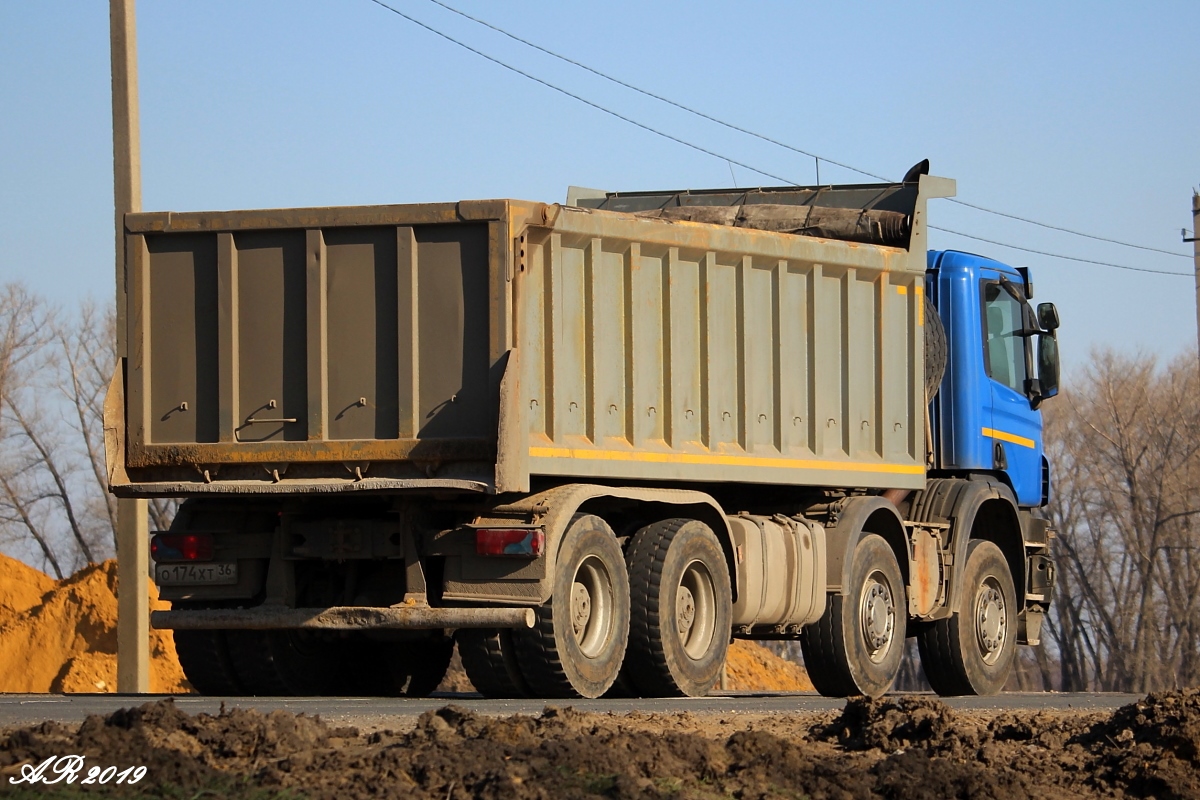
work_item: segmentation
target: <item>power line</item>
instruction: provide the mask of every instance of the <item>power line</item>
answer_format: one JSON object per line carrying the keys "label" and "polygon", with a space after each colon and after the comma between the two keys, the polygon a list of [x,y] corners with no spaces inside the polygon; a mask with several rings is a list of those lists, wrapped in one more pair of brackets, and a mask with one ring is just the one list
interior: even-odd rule
{"label": "power line", "polygon": [[818,155],[714,117],[703,112],[623,81],[564,55],[557,53],[453,7],[439,0],[429,0],[434,4],[516,41],[595,75],[603,79],[732,130],[761,140],[802,155],[834,165],[873,179],[885,182],[893,182],[889,179]]}
{"label": "power line", "polygon": [[[799,186],[796,182],[708,149],[647,125],[569,91],[481,51],[409,15],[380,0],[369,1],[432,33],[439,37],[505,69],[629,124],[668,140],[685,146],[696,151],[792,186]],[[1178,276],[1184,273],[1135,267],[1083,258],[1061,255],[997,241],[934,226],[928,226],[933,229],[1007,248],[1077,262],[1125,270]],[[883,181],[887,179],[857,170],[852,170]],[[833,161],[828,161],[839,166],[846,166]]]}
{"label": "power line", "polygon": [[[428,0],[433,4],[531,48],[590,73],[605,80],[726,128],[802,155],[831,164],[861,175],[890,183],[889,179],[844,163],[827,158],[726,121],[627,82],[564,55],[551,50],[451,6],[441,0]],[[948,198],[950,202],[983,212],[1048,229],[1094,240],[1131,248],[1191,259],[1190,255],[1164,249],[1131,243],[1074,230],[974,204],[955,198]]]}
{"label": "power line", "polygon": [[738,160],[727,157],[708,149],[642,123],[533,75],[483,52],[430,26],[379,0],[369,0],[373,3],[446,40],[483,58],[488,61],[584,104],[634,126],[712,157],[732,163],[756,173],[788,185],[798,185],[794,181],[755,167]]}
{"label": "power line", "polygon": [[1054,258],[1130,271],[1184,277],[1192,277],[1192,273],[1186,273],[1137,267],[1059,254],[1007,243],[932,225],[927,225],[931,229],[998,246],[1030,253]]}
{"label": "power line", "polygon": [[1153,247],[1130,243],[1114,239],[1077,231],[1063,227],[1037,221],[1012,214],[980,206],[955,198],[947,198],[953,203],[995,215],[1048,229],[1067,233],[1099,241],[1137,249],[1185,258],[1191,258],[1191,256],[1173,251]]}

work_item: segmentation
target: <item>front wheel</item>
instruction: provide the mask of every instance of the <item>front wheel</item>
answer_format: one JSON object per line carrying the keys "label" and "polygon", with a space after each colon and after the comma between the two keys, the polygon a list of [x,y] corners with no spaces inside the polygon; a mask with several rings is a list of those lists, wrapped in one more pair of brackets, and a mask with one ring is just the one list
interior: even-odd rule
{"label": "front wheel", "polygon": [[904,649],[906,622],[905,588],[894,552],[883,538],[874,533],[862,536],[855,549],[846,594],[832,597],[821,619],[802,630],[801,643],[805,666],[815,687],[822,695],[836,697],[859,695],[878,697],[887,692],[898,673]]}
{"label": "front wheel", "polygon": [[627,647],[630,616],[629,580],[622,551],[610,526],[597,516],[581,514],[575,517],[563,537],[554,567],[553,588],[550,602],[536,609],[536,624],[532,630],[517,630],[513,635],[520,659],[520,668],[533,694],[542,696],[596,698],[604,694],[617,679]]}
{"label": "front wheel", "polygon": [[932,688],[941,696],[973,695],[990,695],[998,693],[1006,682],[1016,655],[1017,603],[1014,583],[1008,563],[999,547],[990,541],[974,540],[969,543],[963,579],[963,592],[960,610],[949,618],[934,622],[917,636],[923,669]]}
{"label": "front wheel", "polygon": [[633,537],[626,554],[632,589],[630,641],[622,676],[644,696],[706,696],[720,681],[730,637],[732,610],[730,578],[723,549],[710,527],[696,520],[669,519],[646,526]]}

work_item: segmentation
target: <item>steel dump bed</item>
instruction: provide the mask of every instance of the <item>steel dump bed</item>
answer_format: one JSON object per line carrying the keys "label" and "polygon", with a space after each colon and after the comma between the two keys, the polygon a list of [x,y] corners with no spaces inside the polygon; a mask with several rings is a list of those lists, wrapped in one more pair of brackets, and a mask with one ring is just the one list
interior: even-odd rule
{"label": "steel dump bed", "polygon": [[420,490],[497,492],[524,491],[542,476],[600,481],[738,482],[821,486],[918,488],[924,484],[923,296],[926,242],[925,199],[945,191],[938,178],[905,184],[723,192],[608,195],[565,206],[507,200],[392,206],[191,213],[141,213],[126,216],[126,294],[120,316],[130,355],[114,380],[105,409],[111,484],[121,496]]}

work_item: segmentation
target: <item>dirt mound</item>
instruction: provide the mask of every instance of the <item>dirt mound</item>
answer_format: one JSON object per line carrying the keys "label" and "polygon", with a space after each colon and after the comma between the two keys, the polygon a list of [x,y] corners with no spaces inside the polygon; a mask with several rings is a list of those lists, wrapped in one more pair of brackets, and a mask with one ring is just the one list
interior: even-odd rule
{"label": "dirt mound", "polygon": [[[539,716],[487,717],[453,705],[425,713],[408,732],[381,731],[365,735],[303,715],[237,710],[189,716],[167,700],[88,719],[79,726],[45,723],[0,734],[0,776],[19,775],[21,766],[66,753],[81,753],[90,765],[147,765],[148,772],[137,793],[173,796],[213,795],[240,798],[259,798],[299,792],[310,798],[574,798],[600,795],[623,798],[823,798],[921,800],[939,798],[1195,798],[1199,766],[1180,732],[1193,723],[1197,694],[1158,695],[1108,716],[1063,712],[989,716],[963,710],[951,715],[941,703],[924,698],[849,702],[840,715],[799,714],[741,723],[722,733],[696,715],[635,715],[629,718],[549,707]],[[1137,775],[1109,770],[1115,752],[1145,745],[1145,766]],[[1157,773],[1169,759],[1170,772]]]}
{"label": "dirt mound", "polygon": [[876,700],[857,698],[849,700],[841,715],[831,724],[813,731],[817,737],[837,742],[848,750],[866,750],[874,748],[891,752],[916,746],[939,749],[948,737],[959,736],[953,712],[941,702],[930,698],[906,696]]}
{"label": "dirt mound", "polygon": [[779,692],[812,691],[814,688],[804,668],[795,662],[782,658],[753,641],[735,640],[730,646],[726,663],[727,690],[738,692]]}
{"label": "dirt mound", "polygon": [[1128,786],[1134,795],[1160,798],[1200,798],[1200,688],[1179,691],[1152,693],[1141,701],[1121,708],[1106,722],[1097,726],[1080,739],[1090,745],[1101,761],[1101,779]]}
{"label": "dirt mound", "polygon": [[[0,692],[25,693],[60,692],[111,692],[116,690],[116,668],[117,572],[115,559],[89,566],[58,582],[13,560],[0,555],[0,595],[11,600],[0,603]],[[171,631],[150,630],[151,669],[150,690],[156,693],[182,693],[190,691],[177,660]],[[158,602],[156,589],[151,585],[151,608],[167,608],[167,604]],[[39,592],[36,601],[30,602],[33,592]]]}

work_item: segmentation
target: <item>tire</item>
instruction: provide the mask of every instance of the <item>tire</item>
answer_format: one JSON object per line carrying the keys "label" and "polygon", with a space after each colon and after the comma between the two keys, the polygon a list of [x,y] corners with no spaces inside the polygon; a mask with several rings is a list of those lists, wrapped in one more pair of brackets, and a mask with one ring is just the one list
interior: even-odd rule
{"label": "tire", "polygon": [[948,350],[946,333],[939,314],[929,297],[925,295],[924,299],[925,309],[924,341],[925,349],[925,396],[927,404],[932,401],[940,386],[946,369],[948,354]]}
{"label": "tire", "polygon": [[520,659],[520,668],[527,684],[537,696],[597,698],[604,694],[617,679],[627,646],[630,620],[629,581],[623,554],[612,530],[601,518],[591,515],[576,515],[562,539],[554,567],[552,596],[548,603],[535,609],[536,623],[534,629],[514,631],[513,636]]}
{"label": "tire", "polygon": [[530,692],[519,666],[512,631],[507,629],[459,629],[455,635],[464,669],[474,688],[488,698],[518,699],[530,697]]}
{"label": "tire", "polygon": [[393,643],[388,646],[386,657],[390,666],[398,696],[409,697],[427,697],[435,691],[445,677],[454,654],[454,640],[448,636],[443,635],[432,639]]}
{"label": "tire", "polygon": [[874,698],[887,693],[896,678],[905,648],[907,608],[905,601],[905,587],[895,555],[886,541],[877,534],[865,534],[854,549],[847,594],[833,596],[820,620],[805,627],[800,636],[805,665],[816,689],[824,696],[839,697],[861,695]]}
{"label": "tire", "polygon": [[969,543],[965,569],[963,573],[962,604],[960,610],[949,618],[934,622],[917,636],[923,670],[932,688],[941,696],[990,695],[998,693],[1006,682],[1016,656],[1017,604],[1015,588],[1008,563],[998,546],[988,540],[974,540]]}
{"label": "tire", "polygon": [[229,650],[225,630],[176,630],[173,635],[177,656],[187,679],[201,695],[238,696],[246,693],[235,671]]}
{"label": "tire", "polygon": [[706,696],[720,681],[730,639],[732,608],[730,578],[724,552],[713,531],[699,520],[669,519],[649,525],[634,535],[625,553],[631,588],[631,617],[629,643],[621,678],[642,696],[653,697]]}
{"label": "tire", "polygon": [[233,630],[225,632],[232,663],[240,683],[249,694],[259,696],[300,696],[325,694],[334,687],[339,649],[328,636],[301,631],[285,630]]}
{"label": "tire", "polygon": [[339,642],[340,661],[331,690],[337,693],[361,696],[412,697],[426,697],[434,691],[444,678],[453,655],[454,640],[444,635],[421,639],[410,639],[398,641],[377,641],[360,634],[352,634],[348,642]]}

